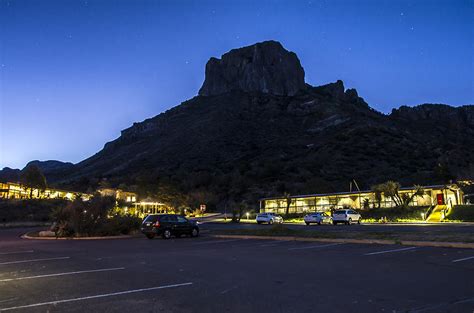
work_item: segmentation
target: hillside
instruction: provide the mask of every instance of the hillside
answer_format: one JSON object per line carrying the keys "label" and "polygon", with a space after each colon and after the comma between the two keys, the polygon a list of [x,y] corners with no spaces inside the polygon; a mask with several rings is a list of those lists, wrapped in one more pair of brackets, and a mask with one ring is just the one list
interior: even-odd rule
{"label": "hillside", "polygon": [[342,81],[316,87],[304,83],[304,72],[295,53],[286,51],[279,43],[271,41],[230,51],[219,59],[211,58],[206,67],[206,78],[199,95],[163,113],[123,130],[119,138],[106,144],[100,152],[77,164],[43,169],[49,182],[59,187],[86,191],[90,187],[94,188],[105,179],[112,186],[124,185],[143,194],[156,194],[160,188],[187,195],[197,195],[218,206],[228,201],[240,202],[244,198],[254,206],[257,198],[289,192],[295,194],[347,190],[351,180],[356,179],[362,189],[389,179],[400,181],[403,185],[441,183],[458,178],[474,178],[474,106],[453,107],[439,104],[425,104],[411,108],[404,106],[387,115],[375,111],[352,89],[345,89]]}

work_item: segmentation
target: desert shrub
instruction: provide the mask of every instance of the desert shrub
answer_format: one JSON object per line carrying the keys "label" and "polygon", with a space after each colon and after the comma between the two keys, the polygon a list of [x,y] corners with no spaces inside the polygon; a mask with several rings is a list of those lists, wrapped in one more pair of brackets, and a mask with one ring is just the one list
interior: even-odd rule
{"label": "desert shrub", "polygon": [[452,208],[452,209],[447,217],[448,220],[456,220],[468,222],[474,222],[474,205],[457,205]]}
{"label": "desert shrub", "polygon": [[428,206],[417,206],[415,207],[400,207],[380,208],[376,208],[365,211],[366,210],[360,210],[359,213],[361,214],[363,219],[372,219],[379,220],[382,218],[387,218],[388,221],[407,220],[422,220],[422,213],[426,213]]}
{"label": "desert shrub", "polygon": [[290,219],[299,218],[303,218],[306,214],[310,213],[308,212],[304,213],[293,213],[285,214],[281,214],[284,219]]}
{"label": "desert shrub", "polygon": [[115,199],[112,197],[103,197],[96,195],[88,201],[84,201],[78,198],[64,206],[53,211],[52,216],[55,222],[53,229],[57,236],[85,236],[108,235],[114,235],[127,234],[139,228],[141,219],[127,215],[115,214]]}
{"label": "desert shrub", "polygon": [[37,221],[46,222],[51,220],[50,215],[52,211],[65,206],[68,202],[67,200],[57,199],[24,199],[20,200],[8,199],[0,200],[0,223],[32,221]]}
{"label": "desert shrub", "polygon": [[123,235],[128,234],[134,231],[139,229],[142,220],[140,218],[129,215],[120,216],[122,215],[117,215],[107,220],[98,231],[97,233],[102,236],[115,235]]}
{"label": "desert shrub", "polygon": [[238,208],[233,208],[232,211],[232,216],[231,221],[235,223],[239,223],[241,218],[240,211]]}

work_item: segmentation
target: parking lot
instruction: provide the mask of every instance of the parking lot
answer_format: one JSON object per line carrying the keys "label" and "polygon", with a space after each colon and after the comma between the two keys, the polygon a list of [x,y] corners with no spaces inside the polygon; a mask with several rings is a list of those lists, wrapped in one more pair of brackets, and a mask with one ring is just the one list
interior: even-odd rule
{"label": "parking lot", "polygon": [[204,235],[196,239],[184,238],[170,240],[138,238],[102,240],[26,240],[18,238],[25,229],[0,230],[0,312],[7,312],[250,312],[474,312],[474,250],[390,245],[374,245],[234,239],[217,239]]}
{"label": "parking lot", "polygon": [[[297,230],[314,231],[340,233],[347,233],[348,231],[367,232],[390,232],[405,233],[410,232],[427,234],[428,235],[432,233],[441,232],[448,234],[463,234],[468,233],[470,234],[474,232],[474,223],[415,223],[411,224],[407,223],[393,224],[381,224],[375,223],[369,224],[364,223],[361,225],[354,224],[350,226],[340,224],[336,226],[332,225],[317,225],[313,224],[309,226],[306,225],[302,222],[298,223],[284,223],[284,226],[290,229]],[[259,225],[255,223],[247,223],[248,220],[243,219],[241,223],[206,223],[206,228],[213,230],[226,229],[261,229],[273,226],[265,224]]]}

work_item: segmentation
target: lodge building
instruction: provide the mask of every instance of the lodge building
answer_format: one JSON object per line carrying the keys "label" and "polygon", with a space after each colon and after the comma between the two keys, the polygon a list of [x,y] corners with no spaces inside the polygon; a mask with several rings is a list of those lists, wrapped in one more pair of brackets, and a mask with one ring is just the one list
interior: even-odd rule
{"label": "lodge building", "polygon": [[[88,201],[94,195],[90,194],[49,188],[43,190],[36,188],[32,188],[18,183],[8,182],[0,182],[0,199],[9,199],[13,200],[28,199],[61,199],[73,201],[77,195],[80,195],[84,201]],[[141,217],[144,217],[149,214],[168,212],[171,208],[165,204],[149,198],[139,201],[136,193],[125,191],[121,189],[109,188],[101,188],[96,191],[102,196],[114,197],[118,201],[123,201],[124,203],[123,209],[128,213]]]}
{"label": "lodge building", "polygon": [[[323,212],[344,207],[349,207],[357,209],[363,209],[381,207],[392,207],[396,206],[392,199],[385,196],[382,192],[381,201],[377,201],[375,193],[369,189],[365,191],[346,192],[315,194],[290,196],[291,202],[288,213]],[[423,195],[415,196],[410,205],[415,206],[422,206],[445,205],[448,207],[463,204],[463,191],[455,184],[449,184],[447,185],[439,185],[423,186]],[[260,199],[260,213],[271,212],[282,214],[286,213],[287,205],[288,202],[286,197],[273,197]],[[400,188],[399,193],[402,197],[403,194],[410,196],[416,192],[416,188]]]}
{"label": "lodge building", "polygon": [[43,190],[36,188],[32,188],[18,183],[6,182],[0,182],[0,199],[60,199],[71,200],[75,199],[76,195],[80,195],[83,200],[88,200],[93,196],[86,193],[79,193],[71,191],[67,191],[58,189],[47,188]]}

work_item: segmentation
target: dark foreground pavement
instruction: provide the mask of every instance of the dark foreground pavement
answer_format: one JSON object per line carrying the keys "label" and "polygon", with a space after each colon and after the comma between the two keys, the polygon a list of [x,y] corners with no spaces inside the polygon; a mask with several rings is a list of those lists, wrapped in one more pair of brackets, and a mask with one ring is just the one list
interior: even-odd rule
{"label": "dark foreground pavement", "polygon": [[219,240],[203,236],[197,239],[186,238],[167,240],[138,238],[114,240],[74,241],[52,241],[24,240],[18,238],[23,229],[0,230],[0,312],[241,312],[474,312],[474,250],[377,245],[334,244],[307,242],[224,239]]}

